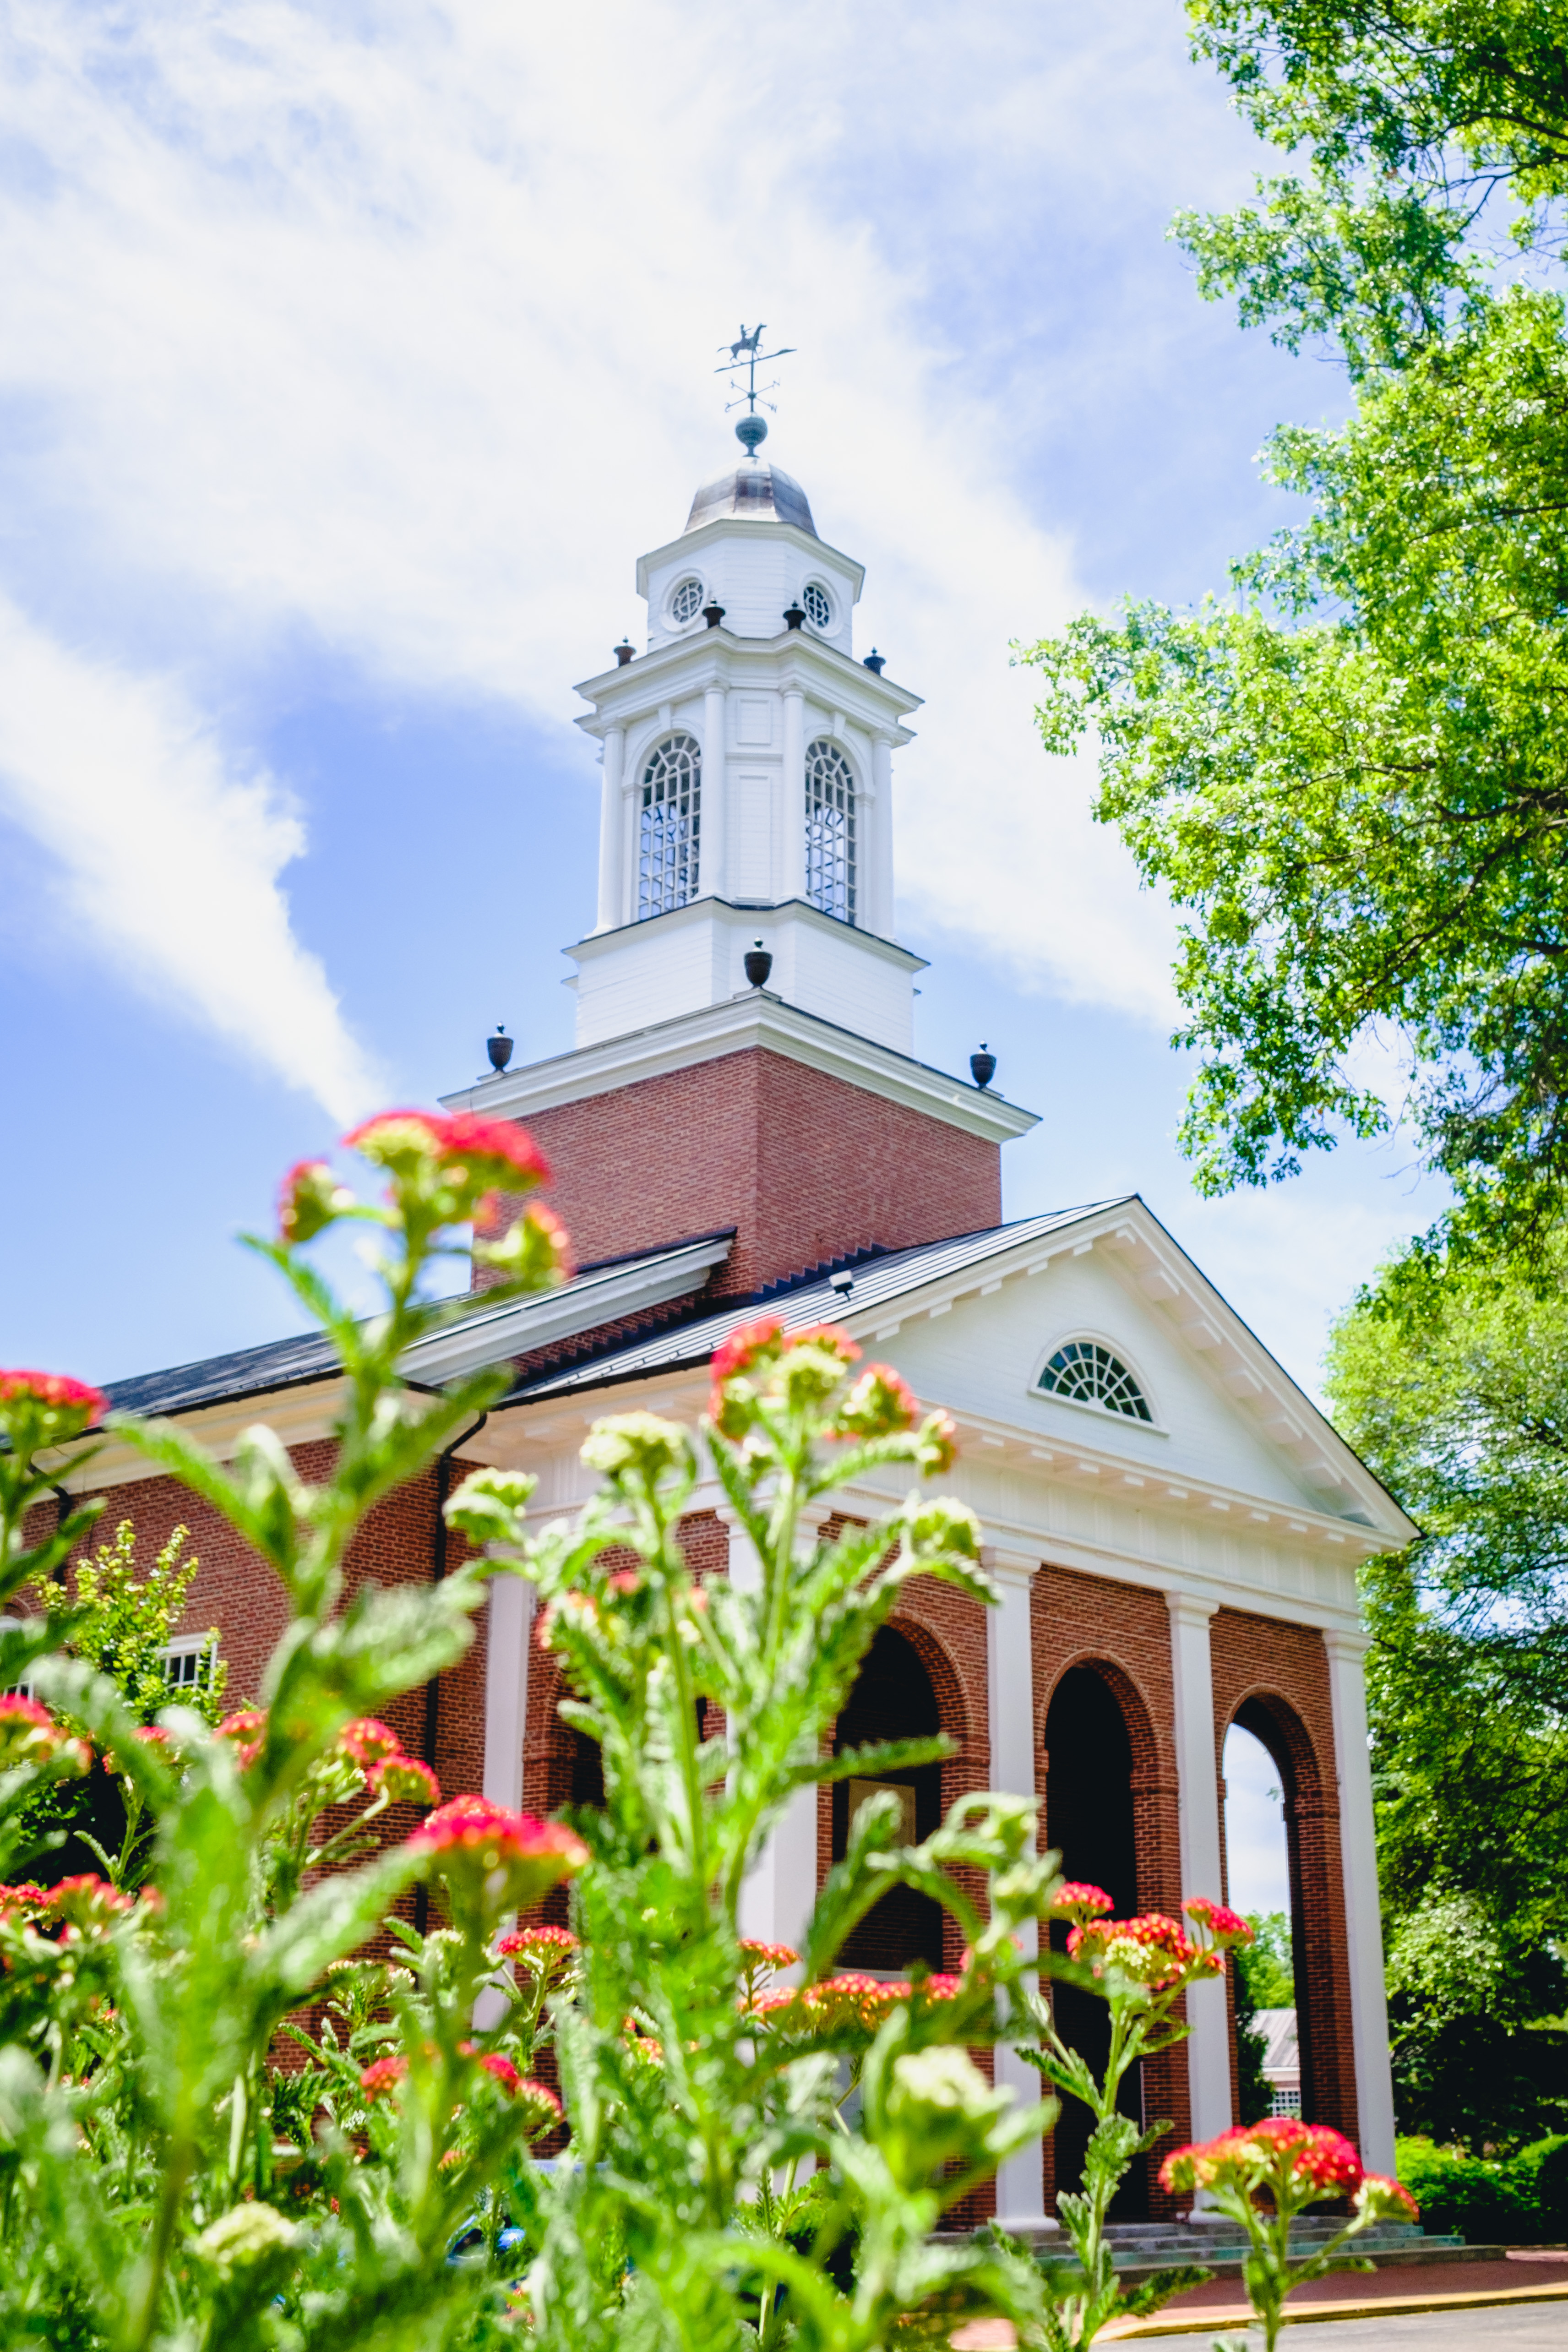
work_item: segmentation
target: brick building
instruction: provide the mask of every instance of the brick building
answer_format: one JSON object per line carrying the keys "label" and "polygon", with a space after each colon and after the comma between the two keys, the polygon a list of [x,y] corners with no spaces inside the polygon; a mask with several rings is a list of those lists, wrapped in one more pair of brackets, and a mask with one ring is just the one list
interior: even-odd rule
{"label": "brick building", "polygon": [[[804,492],[754,455],[697,497],[684,532],[638,563],[648,642],[580,688],[604,756],[597,924],[575,947],[576,1046],[447,1097],[526,1124],[543,1145],[582,1270],[562,1291],[474,1313],[420,1349],[410,1372],[432,1381],[482,1361],[514,1365],[511,1391],[442,1468],[374,1515],[356,1555],[359,1573],[416,1578],[442,1573],[444,1481],[479,1461],[536,1471],[542,1515],[571,1510],[586,1494],[578,1449],[595,1417],[640,1406],[694,1419],[712,1346],[762,1299],[792,1325],[835,1318],[958,1421],[963,1452],[952,1485],[984,1522],[1001,1605],[988,1612],[943,1588],[915,1589],[873,1651],[838,1731],[843,1741],[943,1728],[955,1753],[899,1781],[910,1830],[922,1834],[960,1793],[989,1785],[1038,1792],[1044,1832],[1075,1876],[1105,1884],[1121,1907],[1173,1909],[1184,1892],[1225,1891],[1220,1750],[1232,1721],[1261,1738],[1282,1775],[1290,1846],[1303,2112],[1356,2137],[1371,2164],[1392,2170],[1393,2136],[1355,1570],[1363,1556],[1408,1541],[1409,1523],[1136,1196],[1005,1222],[1000,1148],[1036,1122],[990,1087],[925,1066],[912,1054],[914,956],[892,940],[893,760],[918,699],[852,651],[861,568],[819,538]],[[592,1796],[594,1762],[557,1717],[552,1664],[531,1647],[526,1589],[500,1585],[473,1653],[398,1726],[444,1780],[542,1809]],[[176,1414],[218,1448],[262,1416],[310,1463],[330,1431],[336,1372],[323,1342],[306,1339],[121,1384],[116,1402]],[[236,1696],[253,1690],[283,1611],[252,1560],[187,1497],[110,1445],[80,1477],[154,1537],[184,1519],[203,1560],[190,1620],[220,1623]],[[752,1931],[793,1940],[865,1787],[803,1797],[758,1864],[746,1895]],[[1143,2100],[1189,2137],[1232,2121],[1235,2064],[1223,1987],[1193,1995],[1191,2040],[1152,2068]],[[912,1896],[879,1906],[846,1958],[874,1969],[956,1959],[941,1913]],[[998,2199],[1010,2220],[1041,2216],[1076,2153],[1069,2125],[1044,2152],[1006,2167]],[[750,1572],[715,1488],[688,1523],[691,1551],[712,1572]]]}

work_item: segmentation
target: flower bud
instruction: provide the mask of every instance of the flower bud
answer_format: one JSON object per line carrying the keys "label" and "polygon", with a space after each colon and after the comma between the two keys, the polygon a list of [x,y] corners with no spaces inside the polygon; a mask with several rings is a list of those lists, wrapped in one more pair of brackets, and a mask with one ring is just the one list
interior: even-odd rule
{"label": "flower bud", "polygon": [[278,1210],[279,1240],[291,1246],[307,1243],[345,1212],[356,1206],[354,1196],[347,1188],[341,1185],[325,1160],[300,1160],[287,1172],[279,1186]]}

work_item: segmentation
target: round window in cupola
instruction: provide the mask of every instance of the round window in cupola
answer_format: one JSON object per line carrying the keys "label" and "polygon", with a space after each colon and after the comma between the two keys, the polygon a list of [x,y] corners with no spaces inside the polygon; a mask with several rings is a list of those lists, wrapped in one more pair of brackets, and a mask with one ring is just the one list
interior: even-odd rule
{"label": "round window in cupola", "polygon": [[802,593],[801,603],[807,618],[815,629],[826,632],[833,624],[833,604],[826,591],[819,583],[808,583]]}
{"label": "round window in cupola", "polygon": [[701,581],[694,576],[689,576],[679,583],[671,593],[668,609],[672,625],[683,628],[698,616],[704,604],[704,590]]}

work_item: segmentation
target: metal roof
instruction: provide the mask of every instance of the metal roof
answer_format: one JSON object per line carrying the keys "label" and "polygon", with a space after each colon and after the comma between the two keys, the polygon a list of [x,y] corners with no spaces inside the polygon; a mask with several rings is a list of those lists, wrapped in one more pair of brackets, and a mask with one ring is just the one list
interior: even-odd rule
{"label": "metal roof", "polygon": [[826,1320],[868,1317],[913,1292],[1138,1197],[1129,1194],[891,1253],[853,1268],[853,1286],[846,1295],[825,1276],[765,1300],[736,1299],[669,1330],[613,1349],[573,1368],[522,1381],[503,1401],[507,1405],[572,1393],[645,1375],[683,1369],[705,1362],[731,1328],[760,1312],[776,1316],[786,1331]]}
{"label": "metal roof", "polygon": [[[576,1302],[582,1318],[575,1331],[591,1332],[595,1324],[615,1320],[618,1311],[612,1297],[642,1272],[691,1258],[690,1286],[696,1288],[708,1277],[701,1244],[728,1243],[732,1228],[647,1251],[626,1254],[580,1268],[569,1283],[509,1302],[500,1308],[482,1291],[473,1295],[473,1315],[452,1322],[415,1347],[403,1370],[417,1372],[420,1352],[427,1349],[437,1362],[445,1356],[454,1337],[493,1323],[496,1343],[490,1361],[509,1360],[572,1333],[570,1310]],[[164,1415],[331,1379],[341,1362],[331,1339],[320,1333],[309,1333],[170,1369],[104,1384],[111,1407],[145,1415]],[[530,1337],[530,1315],[551,1328]],[[432,1369],[433,1385],[444,1374]],[[709,1247],[707,1262],[721,1254]]]}
{"label": "metal roof", "polygon": [[815,537],[818,537],[806,495],[799,483],[779,467],[752,460],[703,486],[696,493],[685,529],[688,534],[714,520],[731,516],[790,523]]}

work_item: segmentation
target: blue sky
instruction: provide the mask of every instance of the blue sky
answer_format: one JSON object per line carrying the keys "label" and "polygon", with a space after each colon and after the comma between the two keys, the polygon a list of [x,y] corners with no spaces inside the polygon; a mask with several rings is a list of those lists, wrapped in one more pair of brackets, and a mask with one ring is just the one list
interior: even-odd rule
{"label": "blue sky", "polygon": [[1185,1081],[1168,1047],[1170,919],[1088,813],[1090,771],[1042,755],[1007,646],[1131,591],[1185,602],[1225,583],[1225,562],[1287,519],[1252,462],[1272,422],[1336,414],[1344,386],[1203,305],[1164,227],[1176,207],[1235,202],[1259,160],[1210,73],[1189,63],[1175,0],[830,5],[805,0],[763,18],[695,0],[614,0],[594,11],[249,0],[16,1],[0,46],[0,978],[14,1085],[0,1357],[105,1378],[187,1360],[294,1328],[291,1307],[231,1235],[267,1218],[277,1172],[381,1101],[426,1101],[479,1072],[485,1031],[504,1018],[526,1059],[570,1042],[561,949],[592,921],[595,774],[571,690],[640,619],[634,559],[679,528],[693,488],[732,452],[714,348],[744,318],[795,345],[769,450],[806,484],[822,532],[868,565],[858,632],[927,702],[899,771],[900,932],[928,956],[918,1049],[952,1067],[984,1036],[1001,1056],[997,1085],[1045,1115],[1007,1160],[1009,1214],[1138,1188],[1298,1378],[1312,1382],[1327,1318],[1392,1242],[1433,1213],[1402,1145],[1347,1148],[1289,1188],[1199,1204],[1172,1140]]}

